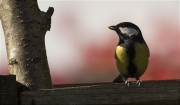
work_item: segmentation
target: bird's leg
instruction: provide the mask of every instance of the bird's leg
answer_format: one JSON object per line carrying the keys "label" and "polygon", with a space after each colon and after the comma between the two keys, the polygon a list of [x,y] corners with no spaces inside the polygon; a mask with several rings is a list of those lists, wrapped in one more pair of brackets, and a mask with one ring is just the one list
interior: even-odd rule
{"label": "bird's leg", "polygon": [[129,82],[130,84],[129,80],[126,80],[125,82],[125,86],[126,84],[129,89]]}
{"label": "bird's leg", "polygon": [[134,78],[138,81],[136,83],[138,86],[139,87],[142,82],[139,78],[139,77]]}
{"label": "bird's leg", "polygon": [[129,83],[130,83],[128,79],[128,77],[124,76],[121,75],[122,79],[125,81],[125,85],[129,88]]}

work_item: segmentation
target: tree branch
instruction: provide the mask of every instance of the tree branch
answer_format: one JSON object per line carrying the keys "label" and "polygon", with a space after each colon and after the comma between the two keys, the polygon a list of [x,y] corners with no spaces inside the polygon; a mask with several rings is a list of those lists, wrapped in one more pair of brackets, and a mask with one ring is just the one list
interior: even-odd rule
{"label": "tree branch", "polygon": [[47,60],[45,45],[44,38],[45,38],[45,34],[47,30],[50,30],[51,22],[51,17],[54,11],[54,10],[51,6],[46,13],[41,11],[38,7],[37,0],[0,0],[0,19],[1,19],[5,37],[6,47],[8,59],[8,63],[10,71],[11,74],[15,74],[16,76],[16,80],[31,89],[35,89],[50,88],[52,87],[52,85],[49,68]]}

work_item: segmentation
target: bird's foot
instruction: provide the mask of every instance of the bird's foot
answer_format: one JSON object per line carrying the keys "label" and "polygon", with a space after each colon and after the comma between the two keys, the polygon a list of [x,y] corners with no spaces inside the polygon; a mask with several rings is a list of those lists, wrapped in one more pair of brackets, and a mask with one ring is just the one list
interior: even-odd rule
{"label": "bird's foot", "polygon": [[129,82],[130,84],[129,80],[127,80],[126,79],[125,84],[129,89]]}
{"label": "bird's foot", "polygon": [[141,80],[137,80],[136,84],[138,85],[138,88],[142,82]]}

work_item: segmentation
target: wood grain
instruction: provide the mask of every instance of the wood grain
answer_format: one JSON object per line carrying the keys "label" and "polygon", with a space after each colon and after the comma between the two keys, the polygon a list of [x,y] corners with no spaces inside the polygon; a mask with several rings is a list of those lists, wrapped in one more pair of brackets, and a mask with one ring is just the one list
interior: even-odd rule
{"label": "wood grain", "polygon": [[54,105],[71,104],[75,105],[82,104],[156,104],[167,104],[179,105],[180,103],[179,99],[180,95],[180,80],[163,80],[159,81],[143,81],[143,82],[139,88],[135,83],[131,83],[129,88],[128,88],[123,84],[125,83],[102,83],[80,84],[71,84],[57,85],[52,89],[45,89],[37,91],[29,91],[21,93],[21,104],[24,105],[30,104],[41,105]]}

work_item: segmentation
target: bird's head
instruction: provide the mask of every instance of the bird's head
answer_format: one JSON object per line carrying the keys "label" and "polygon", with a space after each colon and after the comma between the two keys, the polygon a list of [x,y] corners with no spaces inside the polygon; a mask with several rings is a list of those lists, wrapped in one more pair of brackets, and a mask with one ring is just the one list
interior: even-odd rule
{"label": "bird's head", "polygon": [[121,37],[119,38],[126,39],[127,39],[138,36],[141,36],[141,32],[139,28],[137,28],[139,27],[134,24],[130,22],[123,22],[121,23],[120,23],[114,26],[109,26],[108,28],[117,32],[117,34]]}

